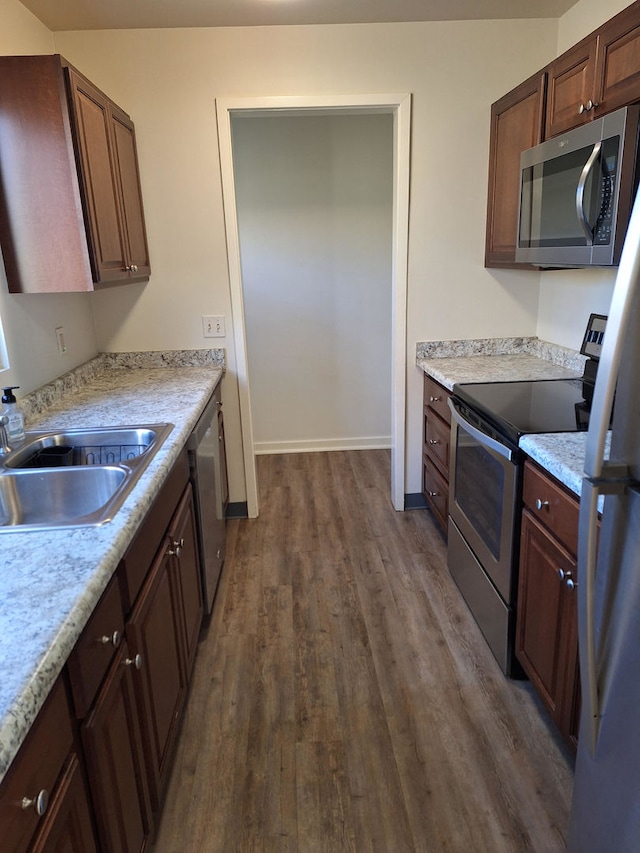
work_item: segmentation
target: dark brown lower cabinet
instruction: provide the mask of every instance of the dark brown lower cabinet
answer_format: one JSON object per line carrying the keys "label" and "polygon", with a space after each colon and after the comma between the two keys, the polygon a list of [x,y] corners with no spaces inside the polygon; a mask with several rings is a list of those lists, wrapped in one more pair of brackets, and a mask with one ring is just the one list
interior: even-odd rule
{"label": "dark brown lower cabinet", "polygon": [[203,596],[200,572],[194,499],[192,487],[187,486],[168,530],[170,542],[169,547],[176,562],[181,604],[185,660],[187,675],[191,675],[203,617]]}
{"label": "dark brown lower cabinet", "polygon": [[134,853],[144,850],[151,831],[151,815],[142,746],[138,708],[134,687],[134,678],[138,673],[135,659],[130,656],[128,645],[123,643],[108,674],[92,710],[82,726],[81,731],[98,831],[102,847],[107,850]]}
{"label": "dark brown lower cabinet", "polygon": [[160,549],[127,625],[126,632],[133,656],[141,660],[140,669],[136,673],[136,693],[141,721],[142,736],[152,809],[156,812],[159,807],[170,754],[186,693],[186,672],[182,652],[182,633],[183,629],[177,568],[168,537]]}
{"label": "dark brown lower cabinet", "polygon": [[97,853],[98,849],[96,845],[92,819],[92,813],[81,763],[77,755],[73,753],[68,760],[58,784],[58,795],[50,807],[41,830],[35,838],[31,853],[63,853],[79,851],[86,853]]}
{"label": "dark brown lower cabinet", "polygon": [[577,590],[573,584],[566,581],[576,579],[576,560],[556,538],[525,508],[522,520],[521,547],[516,646],[516,653],[519,660],[564,738],[575,748],[577,741],[577,723],[580,693],[577,660]]}
{"label": "dark brown lower cabinet", "polygon": [[94,853],[97,849],[81,755],[67,699],[64,677],[60,675],[0,787],[0,849],[17,853],[29,851],[71,851],[79,853]]}

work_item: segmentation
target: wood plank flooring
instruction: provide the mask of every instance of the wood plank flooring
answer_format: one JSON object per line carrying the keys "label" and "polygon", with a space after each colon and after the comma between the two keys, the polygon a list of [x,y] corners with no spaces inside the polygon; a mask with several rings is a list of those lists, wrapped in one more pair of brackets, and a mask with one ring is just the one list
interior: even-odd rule
{"label": "wood plank flooring", "polygon": [[428,511],[395,512],[389,500],[390,460],[388,451],[353,451],[258,457],[261,517],[230,522],[227,559],[211,622],[204,630],[154,853],[222,853],[258,851],[336,852],[345,851],[485,853],[552,852],[564,850],[573,776],[570,758],[551,730],[529,684],[504,679],[446,569],[446,546]]}

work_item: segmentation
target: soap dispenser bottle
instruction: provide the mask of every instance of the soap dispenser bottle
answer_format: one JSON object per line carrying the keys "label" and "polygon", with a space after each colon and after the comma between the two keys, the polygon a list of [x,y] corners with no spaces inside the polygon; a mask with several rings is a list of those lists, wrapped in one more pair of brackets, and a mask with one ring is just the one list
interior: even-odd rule
{"label": "soap dispenser bottle", "polygon": [[11,448],[23,442],[25,438],[24,419],[23,411],[18,407],[15,395],[12,392],[20,386],[11,386],[3,389],[2,403],[3,405],[2,414],[7,416],[6,431],[7,441]]}

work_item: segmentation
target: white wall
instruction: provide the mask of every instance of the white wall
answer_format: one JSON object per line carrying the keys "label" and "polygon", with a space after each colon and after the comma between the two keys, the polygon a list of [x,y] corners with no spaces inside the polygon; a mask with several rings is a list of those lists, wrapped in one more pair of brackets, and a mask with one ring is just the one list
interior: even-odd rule
{"label": "white wall", "polygon": [[[92,294],[40,294],[18,295],[8,293],[4,266],[0,262],[0,315],[6,338],[10,369],[0,373],[0,385],[19,385],[18,397],[51,380],[96,355],[97,347],[91,304]],[[0,55],[53,53],[55,49],[52,33],[16,0],[0,0]],[[55,327],[63,325],[69,350],[63,357],[58,354]]]}
{"label": "white wall", "polygon": [[[540,274],[540,300],[537,333],[540,338],[575,349],[580,347],[589,315],[593,312],[608,314],[616,270],[590,269],[580,270],[546,271]],[[630,4],[624,0],[581,0],[562,17],[559,24],[558,54],[563,52]]]}
{"label": "white wall", "polygon": [[[529,20],[366,25],[55,33],[55,47],[133,115],[136,125],[153,273],[149,285],[122,293],[104,292],[93,297],[100,349],[113,350],[202,346],[201,314],[230,314],[230,304],[214,102],[218,97],[412,92],[412,160],[408,296],[407,383],[407,492],[421,491],[421,378],[415,366],[415,341],[447,338],[536,334],[539,283],[535,274],[488,271],[483,268],[490,104],[556,55],[557,25],[556,20]],[[229,336],[226,341],[229,368],[225,388],[225,415],[230,421],[230,472],[232,500],[242,500],[241,451],[234,413],[235,353]]]}
{"label": "white wall", "polygon": [[393,169],[393,115],[244,116],[238,113],[232,120],[236,196],[240,238],[253,427],[256,452],[286,452],[292,450],[390,446],[391,416],[391,249]]}

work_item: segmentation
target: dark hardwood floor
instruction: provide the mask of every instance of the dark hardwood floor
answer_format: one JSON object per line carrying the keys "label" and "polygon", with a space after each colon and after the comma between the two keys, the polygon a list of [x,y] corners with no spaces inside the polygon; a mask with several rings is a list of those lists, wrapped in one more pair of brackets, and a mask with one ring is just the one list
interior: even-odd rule
{"label": "dark hardwood floor", "polygon": [[395,512],[390,504],[390,458],[386,450],[259,456],[260,518],[230,521],[227,558],[211,622],[204,631],[154,853],[277,851],[357,851],[450,853],[549,853],[564,850],[573,777],[571,761],[551,729],[527,682],[511,682],[503,677],[447,571],[445,543],[427,511]]}

